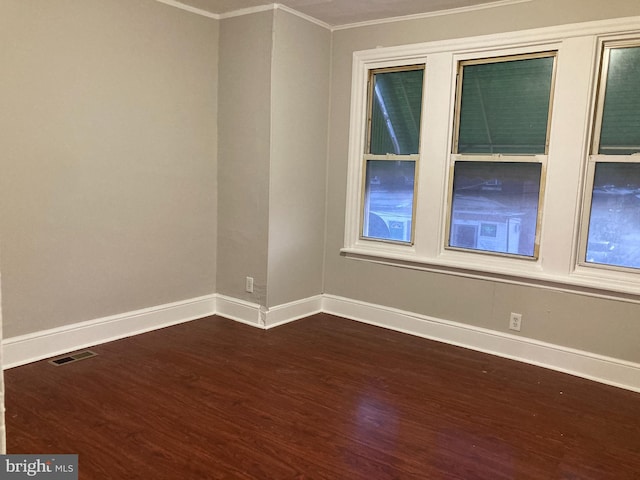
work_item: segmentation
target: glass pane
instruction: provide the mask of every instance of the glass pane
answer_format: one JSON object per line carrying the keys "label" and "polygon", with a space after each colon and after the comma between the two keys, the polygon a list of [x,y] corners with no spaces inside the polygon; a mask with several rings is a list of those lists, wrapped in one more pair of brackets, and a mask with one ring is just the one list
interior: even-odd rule
{"label": "glass pane", "polygon": [[377,161],[371,160],[367,162],[366,171],[365,199],[363,236],[369,238],[408,242],[412,242],[413,200],[414,196],[415,162],[411,161]]}
{"label": "glass pane", "polygon": [[373,77],[373,81],[370,144],[369,154],[411,154],[418,153],[422,98],[423,69],[416,70],[381,73],[376,73]]}
{"label": "glass pane", "polygon": [[463,78],[458,145],[458,153],[543,154],[545,150],[554,57],[547,57],[463,66]]}
{"label": "glass pane", "polygon": [[541,173],[541,163],[464,162],[460,161],[455,163],[454,174],[453,197],[449,246],[491,252],[514,254],[533,257],[535,252],[535,241]]}
{"label": "glass pane", "polygon": [[640,47],[622,48],[611,49],[607,75],[599,153],[612,155],[621,154],[632,154],[640,151]]}
{"label": "glass pane", "polygon": [[596,167],[589,226],[586,261],[595,263],[636,268],[640,268],[640,164],[620,163],[598,163]]}

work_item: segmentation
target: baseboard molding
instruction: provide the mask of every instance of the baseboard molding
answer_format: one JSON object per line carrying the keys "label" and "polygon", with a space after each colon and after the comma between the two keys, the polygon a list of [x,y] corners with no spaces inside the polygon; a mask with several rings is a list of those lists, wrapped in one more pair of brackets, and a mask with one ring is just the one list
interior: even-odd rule
{"label": "baseboard molding", "polygon": [[3,369],[7,369],[104,343],[216,314],[229,319],[263,329],[269,329],[320,312],[323,299],[320,295],[278,306],[270,310],[257,304],[221,295],[212,294],[205,296],[92,320],[41,331],[25,335],[7,338],[2,341]]}
{"label": "baseboard molding", "polygon": [[504,333],[435,318],[387,307],[330,295],[323,295],[323,312],[401,332],[527,363],[640,393],[640,364],[625,361]]}
{"label": "baseboard molding", "polygon": [[249,325],[264,329],[269,329],[318,313],[322,312],[322,295],[315,296],[270,308],[263,307],[257,304],[234,298],[221,295],[217,295],[217,315]]}
{"label": "baseboard molding", "polygon": [[323,312],[397,331],[539,366],[640,393],[640,364],[635,363],[499,332],[383,306],[332,295],[319,295],[267,309],[257,304],[221,295],[214,294],[107,317],[3,340],[3,368],[10,368],[88,347],[215,314],[236,321],[262,329],[270,329],[318,313]]}
{"label": "baseboard molding", "polygon": [[221,295],[217,295],[216,306],[217,304],[216,314],[223,317],[252,326],[260,328],[265,328],[264,312],[264,308],[258,304],[231,297]]}
{"label": "baseboard molding", "polygon": [[266,311],[266,316],[265,325],[267,329],[272,328],[312,315],[322,312],[323,295],[315,296],[281,305],[271,308]]}
{"label": "baseboard molding", "polygon": [[15,337],[11,337],[3,340],[3,368],[6,369],[96,345],[216,314],[216,295],[205,296],[115,315]]}

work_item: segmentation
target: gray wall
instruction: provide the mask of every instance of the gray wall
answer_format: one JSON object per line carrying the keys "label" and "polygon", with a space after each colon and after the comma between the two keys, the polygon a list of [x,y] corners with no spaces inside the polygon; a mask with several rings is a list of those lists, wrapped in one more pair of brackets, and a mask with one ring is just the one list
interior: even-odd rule
{"label": "gray wall", "polygon": [[[221,20],[220,47],[218,220],[218,264],[217,279],[218,293],[271,307],[321,294],[324,245],[325,191],[331,33],[325,29],[282,10],[271,10]],[[245,279],[248,275],[254,278],[254,293],[245,293]]]}
{"label": "gray wall", "polygon": [[[271,79],[273,10],[221,20],[220,29],[219,87],[218,214],[218,246],[217,293],[266,305],[267,266],[269,219],[269,192],[271,129]],[[245,293],[245,279],[248,275],[254,278],[254,294]]]}
{"label": "gray wall", "polygon": [[328,30],[279,9],[275,14],[275,36],[272,78],[272,131],[268,263],[268,307],[275,306],[321,294],[322,290],[325,209],[325,195],[331,34]]}
{"label": "gray wall", "polygon": [[461,14],[434,17],[337,31],[333,34],[330,133],[328,158],[327,233],[324,292],[327,293],[499,331],[507,331],[509,312],[521,312],[524,318],[522,335],[531,338],[636,362],[640,361],[640,351],[636,340],[640,337],[640,305],[539,288],[472,279],[375,264],[342,257],[339,252],[343,243],[346,188],[352,55],[354,51],[372,48],[415,43],[624,16],[640,15],[640,2],[619,0],[603,2],[596,0],[535,0],[531,2]]}
{"label": "gray wall", "polygon": [[217,21],[180,10],[152,0],[3,0],[0,4],[0,146],[0,207],[1,263],[5,338],[204,295],[215,292],[216,196]]}

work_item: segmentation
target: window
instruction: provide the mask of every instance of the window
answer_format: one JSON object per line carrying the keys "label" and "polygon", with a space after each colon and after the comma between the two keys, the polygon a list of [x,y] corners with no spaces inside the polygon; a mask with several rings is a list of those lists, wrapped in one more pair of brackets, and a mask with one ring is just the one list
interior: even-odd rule
{"label": "window", "polygon": [[541,203],[547,154],[556,56],[555,51],[534,54],[463,61],[459,63],[455,124],[455,136],[453,148],[447,248],[470,250],[498,254],[537,258],[539,242],[539,226],[541,219]]}
{"label": "window", "polygon": [[591,294],[601,291],[640,296],[640,42],[640,19],[633,18],[370,49],[353,52],[343,254],[346,258],[450,275],[479,277],[501,282],[518,282]]}
{"label": "window", "polygon": [[364,184],[363,188],[364,196],[361,223],[361,238],[411,244],[413,240],[415,209],[415,190],[419,149],[424,66],[405,67],[370,70],[368,94],[368,127],[364,157]]}
{"label": "window", "polygon": [[588,232],[582,254],[585,263],[609,268],[640,269],[640,40],[605,43],[603,47],[599,89],[592,149],[588,169],[588,221],[583,223]]}

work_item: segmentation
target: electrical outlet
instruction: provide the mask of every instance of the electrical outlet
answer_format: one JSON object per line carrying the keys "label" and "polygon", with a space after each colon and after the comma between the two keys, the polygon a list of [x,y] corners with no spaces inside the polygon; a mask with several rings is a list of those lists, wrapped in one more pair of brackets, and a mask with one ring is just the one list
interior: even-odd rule
{"label": "electrical outlet", "polygon": [[509,329],[516,331],[520,331],[521,329],[522,318],[522,314],[518,313],[515,313],[511,312],[510,316],[509,325]]}
{"label": "electrical outlet", "polygon": [[246,292],[253,293],[254,289],[254,281],[253,277],[246,277],[245,288]]}

